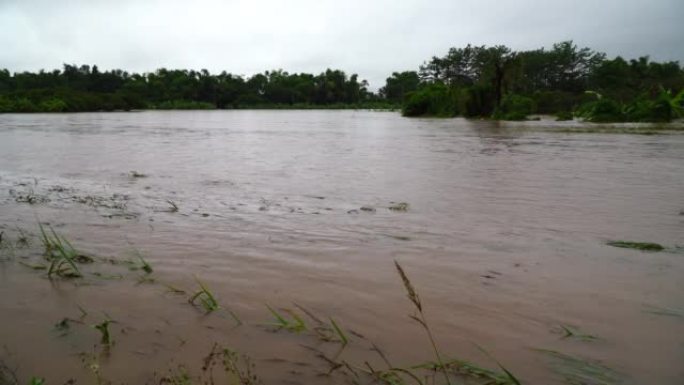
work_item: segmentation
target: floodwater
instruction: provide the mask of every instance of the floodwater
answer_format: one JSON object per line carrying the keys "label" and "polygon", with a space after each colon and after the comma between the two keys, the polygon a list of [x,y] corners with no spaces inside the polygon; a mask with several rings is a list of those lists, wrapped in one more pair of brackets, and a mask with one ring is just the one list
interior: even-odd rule
{"label": "floodwater", "polygon": [[[395,259],[403,266],[420,296],[427,319],[443,357],[464,359],[495,370],[498,365],[479,349],[479,345],[527,384],[684,384],[684,252],[684,176],[684,135],[569,134],[553,130],[582,124],[545,121],[513,124],[457,119],[406,119],[393,112],[347,111],[249,111],[151,112],[0,115],[0,228],[5,246],[0,257],[0,359],[26,383],[31,376],[47,377],[48,384],[95,383],[98,375],[117,384],[159,383],[161,378],[184,368],[192,375],[201,375],[203,359],[216,343],[249,356],[260,381],[269,384],[351,383],[348,369],[334,369],[318,352],[354,367],[386,368],[372,344],[377,345],[394,367],[405,367],[435,359],[421,326],[407,316],[415,312],[394,266]],[[80,251],[98,257],[80,279],[48,279],[45,272],[27,267],[43,262],[37,222],[47,223]],[[293,304],[297,303],[327,323],[331,316],[347,333],[349,344],[336,356],[342,344],[324,341],[311,331],[296,333],[267,326],[275,320],[266,306],[294,309],[310,325],[316,323]],[[187,302],[197,288],[196,277],[212,291],[222,308],[208,315]],[[610,239],[661,243],[667,250],[656,253],[607,246]],[[135,260],[138,252],[155,270],[149,275],[98,259]],[[105,349],[94,325],[109,318],[113,344]],[[583,360],[574,365],[541,348]],[[54,328],[64,317],[75,320],[66,331]],[[30,245],[20,245],[20,229],[27,235]],[[563,325],[576,333],[564,339]],[[407,202],[407,210],[390,209]],[[170,291],[169,286],[187,291],[183,294]]]}

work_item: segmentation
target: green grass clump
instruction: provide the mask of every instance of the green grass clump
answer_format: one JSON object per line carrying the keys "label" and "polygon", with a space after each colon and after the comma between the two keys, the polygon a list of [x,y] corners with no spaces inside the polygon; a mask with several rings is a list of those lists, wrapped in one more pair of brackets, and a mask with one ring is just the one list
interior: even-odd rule
{"label": "green grass clump", "polygon": [[[314,325],[308,329],[314,332],[319,339],[326,342],[338,342],[345,346],[349,343],[350,340],[342,327],[331,317],[329,318],[330,324],[324,321],[309,310],[296,303],[294,305],[310,318],[313,321]],[[281,314],[277,313],[279,317],[284,318]],[[287,309],[288,314],[293,311],[291,310]],[[295,312],[296,318],[301,319]],[[306,326],[302,320],[302,324],[306,329]],[[280,327],[280,324],[276,325]]]}
{"label": "green grass clump", "polygon": [[442,370],[446,370],[459,375],[483,380],[485,384],[500,385],[519,385],[520,383],[513,375],[506,371],[502,373],[482,367],[468,361],[456,359],[451,359],[446,361],[443,366],[435,362],[429,362],[419,365],[413,366],[412,369],[426,369],[435,371]]}
{"label": "green grass clump", "polygon": [[634,249],[644,251],[661,251],[665,249],[665,247],[659,244],[655,243],[645,242],[623,241],[610,241],[606,244],[615,247]]}
{"label": "green grass clump", "polygon": [[111,320],[107,319],[100,323],[92,326],[96,329],[101,332],[101,342],[102,344],[107,346],[111,345],[112,341],[111,335],[109,330],[109,326],[112,322]]}
{"label": "green grass clump", "polygon": [[218,303],[215,297],[207,287],[197,278],[196,279],[197,282],[201,289],[196,292],[189,298],[188,302],[196,306],[197,302],[205,309],[206,313],[209,313],[219,309]]}
{"label": "green grass clump", "polygon": [[140,268],[147,274],[151,274],[153,271],[153,269],[151,265],[144,259],[140,253],[136,251],[136,254],[140,261]]}
{"label": "green grass clump", "polygon": [[41,238],[44,248],[44,254],[50,263],[47,276],[57,275],[64,278],[72,278],[81,277],[82,275],[76,263],[79,262],[83,263],[92,262],[92,258],[83,255],[78,252],[67,239],[58,235],[53,228],[48,226],[50,231],[49,234],[45,229],[42,224],[39,224],[41,234]]}
{"label": "green grass clump", "polygon": [[283,314],[277,311],[268,305],[266,306],[274,317],[276,322],[269,324],[276,327],[279,329],[284,329],[293,332],[298,333],[307,330],[306,322],[295,312],[289,309],[283,309],[283,313],[284,312],[290,315],[290,319]]}

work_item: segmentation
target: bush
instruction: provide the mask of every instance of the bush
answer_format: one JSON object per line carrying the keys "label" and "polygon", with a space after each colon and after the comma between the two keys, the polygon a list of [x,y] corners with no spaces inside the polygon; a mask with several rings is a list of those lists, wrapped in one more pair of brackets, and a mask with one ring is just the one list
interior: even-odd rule
{"label": "bush", "polygon": [[21,98],[14,101],[14,112],[36,112],[39,110],[38,109],[34,103],[30,100],[26,98]]}
{"label": "bush", "polygon": [[493,90],[490,86],[476,85],[460,90],[458,101],[459,110],[465,117],[476,117],[489,116],[495,110]]}
{"label": "bush", "polygon": [[15,110],[14,102],[10,99],[5,97],[0,96],[0,113],[7,112],[14,112]]}
{"label": "bush", "polygon": [[402,108],[402,114],[409,117],[424,116],[451,117],[458,115],[457,96],[445,85],[438,83],[428,85],[417,91],[413,92],[407,94],[407,99]]}
{"label": "bush", "polygon": [[493,114],[492,118],[503,120],[524,120],[535,111],[535,103],[533,99],[524,96],[513,94],[509,94],[503,98],[501,105]]}
{"label": "bush", "polygon": [[622,105],[618,102],[614,100],[606,98],[602,98],[586,103],[580,106],[577,111],[577,116],[591,122],[599,122],[603,123],[614,122],[621,122],[625,121],[625,116]]}
{"label": "bush", "polygon": [[68,107],[66,103],[62,100],[57,98],[51,98],[53,99],[46,100],[40,103],[38,107],[41,112],[61,112],[66,111]]}

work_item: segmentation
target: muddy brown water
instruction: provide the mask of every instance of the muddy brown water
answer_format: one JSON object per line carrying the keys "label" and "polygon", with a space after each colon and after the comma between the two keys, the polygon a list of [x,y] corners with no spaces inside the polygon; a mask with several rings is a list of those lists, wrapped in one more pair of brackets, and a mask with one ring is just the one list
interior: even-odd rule
{"label": "muddy brown water", "polygon": [[[112,383],[153,383],[181,365],[195,375],[215,342],[250,356],[263,383],[349,383],[344,375],[321,376],[330,368],[310,347],[333,356],[341,345],[323,342],[308,333],[275,332],[265,325],[274,319],[266,307],[291,308],[298,303],[324,319],[333,318],[347,331],[351,341],[339,357],[354,365],[384,366],[370,343],[378,345],[394,366],[406,366],[433,359],[425,333],[407,316],[413,312],[392,262],[398,260],[415,283],[443,356],[469,360],[493,369],[497,366],[478,349],[479,344],[526,384],[564,384],[563,365],[535,349],[547,349],[599,363],[612,370],[608,384],[684,384],[684,254],[676,246],[684,244],[684,135],[567,134],[553,131],[582,124],[550,121],[512,124],[454,119],[405,119],[392,112],[345,111],[213,111],[0,115],[0,231],[4,231],[0,270],[0,357],[25,382],[32,376],[46,377],[49,384],[95,383],[94,365]],[[137,249],[154,268],[154,282],[139,279],[144,273],[99,261],[83,268],[86,277],[76,280],[52,280],[20,263],[41,263],[37,221],[48,223],[83,252],[100,257],[131,259]],[[213,291],[223,309],[207,316],[186,302],[196,285],[196,275]],[[667,251],[650,253],[607,246],[606,241],[619,239],[662,243]],[[111,317],[114,344],[105,352],[92,325]],[[561,324],[598,339],[562,338]],[[76,319],[66,334],[55,330],[54,325],[65,317]],[[17,245],[19,228],[29,235],[30,246]],[[189,291],[186,295],[170,293],[165,284]],[[400,202],[409,203],[406,212],[389,209]],[[244,322],[237,327],[227,308]]]}

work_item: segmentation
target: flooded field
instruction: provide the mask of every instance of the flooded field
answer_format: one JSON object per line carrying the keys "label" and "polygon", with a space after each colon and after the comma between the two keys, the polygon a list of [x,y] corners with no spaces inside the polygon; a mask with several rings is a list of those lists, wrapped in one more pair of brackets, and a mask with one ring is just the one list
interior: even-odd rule
{"label": "flooded field", "polygon": [[[456,119],[407,119],[390,112],[340,111],[211,111],[0,115],[0,382],[27,384],[32,377],[46,378],[46,384],[167,384],[212,383],[294,384],[445,383],[444,373],[414,367],[437,359],[422,324],[408,316],[417,313],[393,261],[399,261],[418,294],[424,315],[452,384],[516,383],[500,369],[496,360],[524,384],[684,384],[684,134],[650,135],[587,133],[588,127],[575,122],[502,123]],[[613,241],[652,242],[664,250],[637,250]],[[69,262],[49,272],[61,252],[76,257],[77,278]],[[45,258],[45,243],[52,246],[53,261]]]}

